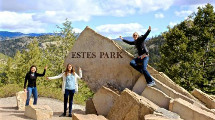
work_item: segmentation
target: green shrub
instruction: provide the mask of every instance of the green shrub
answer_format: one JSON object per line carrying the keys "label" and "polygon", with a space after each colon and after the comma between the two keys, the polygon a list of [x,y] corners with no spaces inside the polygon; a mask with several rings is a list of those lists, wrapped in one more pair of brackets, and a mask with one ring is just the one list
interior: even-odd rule
{"label": "green shrub", "polygon": [[6,85],[5,85],[1,87],[0,88],[0,98],[9,97],[15,96],[17,92],[21,91],[22,89],[23,91],[23,88],[16,84],[8,84]]}

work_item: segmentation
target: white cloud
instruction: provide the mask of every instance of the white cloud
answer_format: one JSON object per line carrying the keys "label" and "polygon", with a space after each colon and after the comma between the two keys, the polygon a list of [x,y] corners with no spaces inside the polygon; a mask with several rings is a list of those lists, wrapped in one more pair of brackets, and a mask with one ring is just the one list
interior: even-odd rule
{"label": "white cloud", "polygon": [[73,21],[89,21],[92,16],[105,16],[107,15],[121,17],[121,16],[125,16],[137,13],[144,13],[152,11],[161,10],[165,10],[169,8],[173,3],[173,1],[171,0],[165,0],[161,1],[153,0],[117,0],[119,1],[113,0],[107,0],[103,1],[99,0],[78,0],[80,1],[72,0],[42,0],[32,1],[14,0],[2,0],[2,10],[5,11],[16,11],[23,12],[36,11],[40,11],[36,13],[33,17],[35,20],[47,23],[62,23],[65,19],[66,18],[70,19]]}
{"label": "white cloud", "polygon": [[[120,36],[133,36],[131,35],[135,32],[138,32],[139,34],[143,34],[147,31],[148,27],[147,25],[147,27],[143,27],[141,24],[137,23],[129,23],[127,24],[108,24],[97,26],[95,29],[97,32],[105,36],[108,36],[110,38],[118,38]],[[152,28],[152,32],[154,32],[158,30],[158,28]]]}
{"label": "white cloud", "polygon": [[40,22],[36,21],[33,21],[32,16],[34,14],[30,13],[19,13],[4,11],[5,12],[0,12],[0,28],[4,30],[17,31],[25,33],[33,32],[38,33],[45,32],[45,29],[42,27],[46,26]]}
{"label": "white cloud", "polygon": [[72,31],[76,33],[80,33],[84,30],[82,30],[78,28],[73,28],[73,30]]}
{"label": "white cloud", "polygon": [[[190,15],[195,12],[196,14],[198,11],[198,9],[196,8],[201,7],[202,8],[203,6],[204,8],[207,3],[207,0],[203,2],[204,1],[199,1],[197,0],[196,3],[194,2],[195,3],[191,2],[185,2],[184,0],[184,5],[181,6],[182,9],[185,9],[180,11],[175,11],[175,15],[179,17],[184,17],[184,19],[187,19],[189,15]],[[212,4],[211,2],[212,6],[215,6],[215,0],[214,1]]]}
{"label": "white cloud", "polygon": [[155,18],[164,18],[164,15],[161,13],[157,13],[156,15],[155,13]]}
{"label": "white cloud", "polygon": [[175,15],[179,17],[186,17],[192,14],[194,11],[188,10],[187,11],[183,10],[181,11],[175,11]]}
{"label": "white cloud", "polygon": [[171,27],[173,27],[179,23],[177,22],[170,22],[169,25]]}
{"label": "white cloud", "polygon": [[174,4],[179,6],[183,5],[187,6],[194,5],[204,4],[208,3],[215,4],[215,1],[213,0],[175,0],[174,3]]}

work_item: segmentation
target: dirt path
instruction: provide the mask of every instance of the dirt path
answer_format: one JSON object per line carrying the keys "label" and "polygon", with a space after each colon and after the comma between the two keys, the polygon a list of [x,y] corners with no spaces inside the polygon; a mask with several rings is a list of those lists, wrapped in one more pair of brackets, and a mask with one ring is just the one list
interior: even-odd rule
{"label": "dirt path", "polygon": [[[24,111],[21,111],[17,110],[17,108],[16,97],[10,97],[6,98],[0,98],[0,120],[33,120],[29,118],[25,116],[24,115]],[[63,111],[63,102],[55,99],[41,97],[39,98],[38,99],[38,105],[47,105],[51,107],[54,113],[52,120],[71,120],[71,118],[67,117],[59,117],[60,113],[61,115]],[[84,114],[85,112],[85,106],[77,105],[78,104],[73,104],[73,113],[79,113]]]}

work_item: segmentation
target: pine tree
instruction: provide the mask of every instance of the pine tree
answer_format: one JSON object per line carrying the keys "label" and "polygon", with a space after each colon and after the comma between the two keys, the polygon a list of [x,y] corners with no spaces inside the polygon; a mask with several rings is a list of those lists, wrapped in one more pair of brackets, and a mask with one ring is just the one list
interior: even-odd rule
{"label": "pine tree", "polygon": [[[52,75],[56,75],[62,73],[65,69],[64,65],[64,61],[66,57],[71,49],[76,39],[76,37],[74,34],[73,29],[71,25],[72,23],[66,19],[67,20],[63,23],[63,27],[57,26],[59,30],[59,31],[56,32],[54,36],[50,36],[50,44],[47,44],[46,50],[45,51],[45,55],[48,61],[49,61],[48,65],[51,72],[46,74],[49,76]],[[61,87],[61,84],[62,80],[55,80],[54,86]]]}
{"label": "pine tree", "polygon": [[214,57],[215,52],[214,50],[215,44],[214,40],[215,14],[213,10],[213,5],[208,4],[203,8],[198,7],[199,11],[188,19],[173,27],[174,28],[169,28],[169,31],[163,34],[165,42],[161,48],[161,60],[159,64],[159,70],[164,72],[177,83],[185,88],[190,91],[195,87],[209,93],[214,93],[214,80],[215,82],[214,75],[215,71],[214,67],[215,61],[215,55]]}

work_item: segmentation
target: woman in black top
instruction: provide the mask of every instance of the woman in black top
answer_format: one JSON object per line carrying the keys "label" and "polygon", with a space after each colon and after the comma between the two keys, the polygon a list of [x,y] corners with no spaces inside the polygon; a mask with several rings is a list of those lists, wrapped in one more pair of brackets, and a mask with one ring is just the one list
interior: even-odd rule
{"label": "woman in black top", "polygon": [[37,77],[39,77],[44,76],[46,71],[47,67],[44,68],[44,70],[43,74],[41,74],[37,73],[37,70],[36,65],[35,67],[34,65],[30,67],[30,71],[26,74],[25,79],[24,86],[24,90],[26,93],[26,84],[28,81],[27,93],[26,106],[30,105],[29,104],[29,101],[32,93],[34,97],[34,100],[33,105],[36,105],[37,103],[37,99],[38,95],[36,85],[36,81]]}
{"label": "woman in black top", "polygon": [[139,36],[137,32],[133,33],[133,35],[134,41],[130,41],[123,39],[120,35],[120,37],[122,40],[124,42],[131,45],[135,45],[136,49],[137,47],[138,57],[133,59],[130,63],[131,66],[138,71],[143,74],[144,74],[147,84],[147,86],[152,87],[150,86],[154,86],[156,85],[154,80],[151,76],[149,72],[147,70],[147,66],[149,58],[149,52],[147,48],[146,49],[145,41],[147,37],[151,31],[151,26],[149,26],[149,28],[145,34],[140,36]]}

